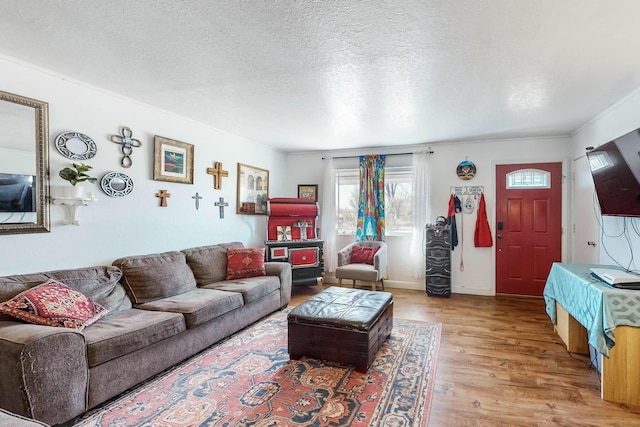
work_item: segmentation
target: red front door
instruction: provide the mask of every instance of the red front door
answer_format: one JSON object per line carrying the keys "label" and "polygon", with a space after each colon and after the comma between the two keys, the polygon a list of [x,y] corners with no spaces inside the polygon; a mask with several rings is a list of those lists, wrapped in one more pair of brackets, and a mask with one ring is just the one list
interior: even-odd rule
{"label": "red front door", "polygon": [[[552,263],[561,261],[562,223],[562,163],[540,163],[534,164],[496,165],[496,293],[542,296],[543,291]],[[526,186],[529,178],[536,176],[528,171],[550,172],[547,189],[544,185]],[[516,177],[515,185],[508,188],[508,173],[525,170],[521,176],[522,182]]]}

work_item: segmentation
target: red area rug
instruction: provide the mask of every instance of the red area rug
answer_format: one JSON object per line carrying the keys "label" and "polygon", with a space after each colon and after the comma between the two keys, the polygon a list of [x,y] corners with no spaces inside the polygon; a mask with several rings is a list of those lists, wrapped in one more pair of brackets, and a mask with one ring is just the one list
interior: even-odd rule
{"label": "red area rug", "polygon": [[278,312],[107,403],[76,420],[75,426],[200,426],[204,427],[223,426],[427,426],[441,332],[441,324],[394,319],[393,333],[380,350],[367,374],[357,373],[353,367],[306,358],[290,362],[287,351],[287,329],[286,312]]}

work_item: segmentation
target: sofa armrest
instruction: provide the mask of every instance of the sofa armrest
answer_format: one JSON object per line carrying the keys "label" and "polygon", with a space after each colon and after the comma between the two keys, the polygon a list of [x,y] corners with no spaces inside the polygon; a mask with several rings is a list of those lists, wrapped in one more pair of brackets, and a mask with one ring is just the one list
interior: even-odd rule
{"label": "sofa armrest", "polygon": [[50,424],[58,424],[69,420],[86,411],[86,394],[88,386],[88,373],[85,338],[82,334],[72,329],[35,325],[14,321],[0,321],[0,370],[2,377],[0,384],[0,407],[17,414],[29,417]]}
{"label": "sofa armrest", "polygon": [[265,268],[267,275],[274,276],[278,276],[280,281],[281,308],[285,308],[289,303],[291,299],[292,281],[292,274],[291,265],[286,262],[265,262]]}

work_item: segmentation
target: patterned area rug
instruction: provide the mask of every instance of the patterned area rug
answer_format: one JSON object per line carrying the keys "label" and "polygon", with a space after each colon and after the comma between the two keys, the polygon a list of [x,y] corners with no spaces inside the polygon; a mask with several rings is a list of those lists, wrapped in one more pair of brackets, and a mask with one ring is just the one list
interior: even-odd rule
{"label": "patterned area rug", "polygon": [[441,324],[394,319],[393,333],[380,350],[367,374],[357,373],[353,367],[306,358],[291,362],[288,357],[286,312],[279,312],[219,343],[177,366],[89,412],[75,422],[74,426],[200,426],[204,427],[227,426],[427,426],[441,332]]}

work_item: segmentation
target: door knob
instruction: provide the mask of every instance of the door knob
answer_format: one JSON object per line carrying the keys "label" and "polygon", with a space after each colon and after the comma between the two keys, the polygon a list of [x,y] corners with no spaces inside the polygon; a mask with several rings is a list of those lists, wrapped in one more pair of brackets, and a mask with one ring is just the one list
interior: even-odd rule
{"label": "door knob", "polygon": [[502,239],[502,235],[501,234],[497,234],[497,238],[500,239]]}
{"label": "door knob", "polygon": [[589,246],[595,247],[596,245],[597,244],[593,241],[588,241],[587,244]]}

